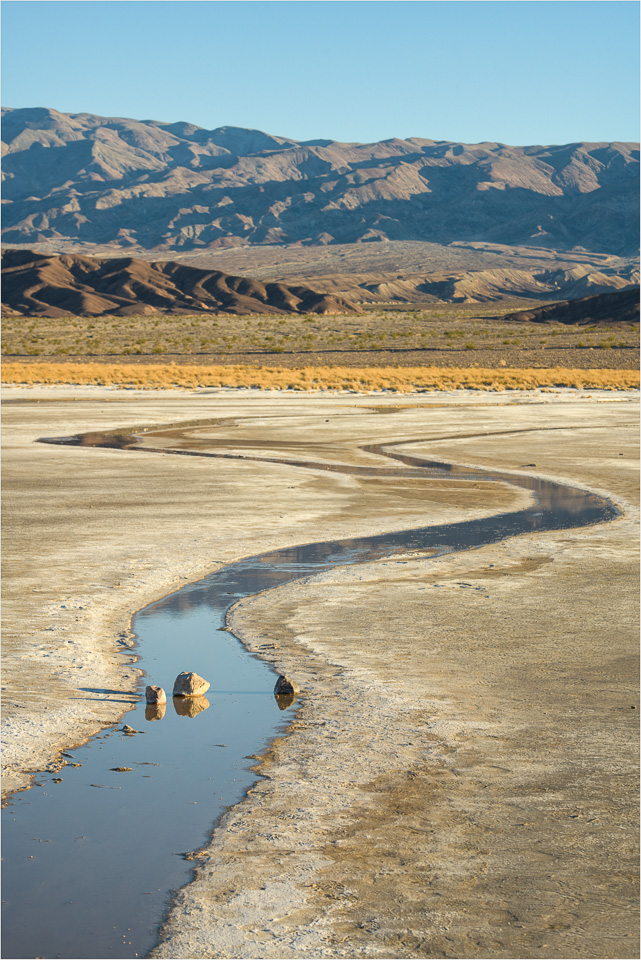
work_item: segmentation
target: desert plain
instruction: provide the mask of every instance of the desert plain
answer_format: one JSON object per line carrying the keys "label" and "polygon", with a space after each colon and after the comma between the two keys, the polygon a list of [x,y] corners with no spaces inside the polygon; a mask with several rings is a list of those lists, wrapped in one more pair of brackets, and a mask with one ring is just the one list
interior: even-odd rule
{"label": "desert plain", "polygon": [[[529,534],[473,550],[433,557],[405,554],[339,568],[249,598],[232,609],[228,625],[248,649],[300,684],[299,707],[287,731],[257,760],[257,784],[223,818],[198,856],[194,879],[175,898],[152,955],[160,957],[637,957],[638,585],[638,391],[590,389],[437,390],[426,393],[296,392],[210,388],[163,390],[60,384],[4,387],[4,794],[27,788],[35,771],[63,769],[63,751],[124,717],[144,686],[130,625],[135,610],[233,560],[281,546],[364,535],[492,515],[524,506],[529,496],[510,484],[361,476],[324,470],[321,464],[374,465],[381,460],[363,446],[393,442],[412,455],[557,480],[606,495],[620,510],[615,521],[581,529]],[[37,444],[38,438],[141,427],[157,428],[156,453]],[[256,459],[212,459],[171,455],[179,431],[185,444]],[[269,461],[294,456],[310,469]],[[179,424],[208,421],[181,434]]]}

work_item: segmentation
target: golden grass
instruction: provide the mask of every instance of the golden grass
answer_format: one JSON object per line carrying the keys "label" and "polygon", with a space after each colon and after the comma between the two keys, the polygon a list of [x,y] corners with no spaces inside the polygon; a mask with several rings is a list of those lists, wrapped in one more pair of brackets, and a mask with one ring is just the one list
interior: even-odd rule
{"label": "golden grass", "polygon": [[5,361],[2,366],[1,380],[7,384],[41,385],[54,384],[79,385],[101,385],[155,389],[220,387],[307,391],[330,390],[364,393],[382,390],[403,393],[430,390],[472,389],[491,390],[567,387],[594,389],[625,390],[639,388],[639,372],[634,370],[543,368],[512,368],[366,367],[362,368],[313,366],[290,369],[282,367],[218,366],[73,362],[66,363]]}

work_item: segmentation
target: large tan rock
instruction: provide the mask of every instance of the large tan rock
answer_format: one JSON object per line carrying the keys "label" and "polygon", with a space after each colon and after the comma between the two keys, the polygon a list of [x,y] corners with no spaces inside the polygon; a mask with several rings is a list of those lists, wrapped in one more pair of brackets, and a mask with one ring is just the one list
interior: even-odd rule
{"label": "large tan rock", "polygon": [[204,695],[210,687],[210,683],[196,673],[192,672],[182,672],[177,677],[174,684],[173,693],[173,697],[192,697]]}

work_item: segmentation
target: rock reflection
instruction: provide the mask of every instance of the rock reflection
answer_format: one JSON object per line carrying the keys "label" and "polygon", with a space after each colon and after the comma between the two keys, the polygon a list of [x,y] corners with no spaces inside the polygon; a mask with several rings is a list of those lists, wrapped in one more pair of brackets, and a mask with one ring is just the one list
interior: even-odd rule
{"label": "rock reflection", "polygon": [[202,696],[196,697],[173,697],[173,703],[175,711],[177,715],[192,718],[203,712],[209,708],[210,704],[206,697]]}
{"label": "rock reflection", "polygon": [[276,702],[279,708],[279,710],[283,711],[289,708],[297,699],[296,694],[274,694]]}
{"label": "rock reflection", "polygon": [[148,721],[153,721],[160,720],[164,717],[166,710],[166,702],[159,703],[150,703],[145,706],[145,719]]}

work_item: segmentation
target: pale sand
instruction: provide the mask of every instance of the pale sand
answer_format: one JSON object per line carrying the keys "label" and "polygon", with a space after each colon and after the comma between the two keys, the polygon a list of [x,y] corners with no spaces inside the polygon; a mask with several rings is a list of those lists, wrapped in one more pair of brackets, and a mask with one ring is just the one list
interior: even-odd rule
{"label": "pale sand", "polygon": [[[439,560],[384,561],[334,571],[243,602],[232,613],[233,628],[252,648],[268,639],[281,645],[270,658],[303,686],[302,705],[289,735],[276,743],[259,770],[266,776],[215,832],[194,882],[180,893],[156,955],[167,957],[635,957],[635,856],[637,687],[637,394],[435,394],[411,398],[145,393],[89,388],[5,389],[4,399],[35,400],[4,406],[5,612],[5,791],[28,784],[28,774],[118,716],[134,696],[137,669],[115,653],[133,612],[150,600],[231,560],[272,547],[486,515],[523,503],[523,494],[507,487],[405,483],[368,480],[267,464],[33,444],[34,438],[103,428],[211,417],[240,418],[208,434],[264,443],[313,439],[311,456],[343,462],[375,462],[354,448],[363,443],[535,428],[542,431],[428,443],[410,448],[447,459],[536,473],[604,491],[622,505],[626,514],[614,523],[568,533],[535,535]],[[391,415],[375,408],[401,406]]]}

